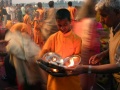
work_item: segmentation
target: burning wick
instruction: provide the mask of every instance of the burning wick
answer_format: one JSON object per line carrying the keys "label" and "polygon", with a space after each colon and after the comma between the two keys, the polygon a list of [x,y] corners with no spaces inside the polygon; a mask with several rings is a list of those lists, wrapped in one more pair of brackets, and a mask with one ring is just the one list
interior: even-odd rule
{"label": "burning wick", "polygon": [[68,67],[74,66],[74,60],[72,59],[70,59],[70,65],[69,63]]}
{"label": "burning wick", "polygon": [[61,59],[60,62],[62,65],[64,63],[63,59]]}
{"label": "burning wick", "polygon": [[58,72],[58,70],[57,69],[53,69],[53,72]]}
{"label": "burning wick", "polygon": [[56,58],[54,56],[52,60],[54,63],[56,60]]}

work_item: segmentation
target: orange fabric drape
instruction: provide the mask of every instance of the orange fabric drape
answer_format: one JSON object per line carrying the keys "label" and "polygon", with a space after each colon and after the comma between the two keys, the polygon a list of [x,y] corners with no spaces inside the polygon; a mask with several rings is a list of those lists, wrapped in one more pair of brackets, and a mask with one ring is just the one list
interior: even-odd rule
{"label": "orange fabric drape", "polygon": [[27,14],[26,14],[23,19],[23,23],[24,21],[25,25],[26,23],[29,29],[28,28],[29,31],[28,32],[33,38],[32,26],[32,22],[29,15]]}
{"label": "orange fabric drape", "polygon": [[38,11],[40,15],[39,20],[41,20],[42,21],[44,17],[44,9],[37,8],[39,9],[35,10]]}
{"label": "orange fabric drape", "polygon": [[[64,58],[68,56],[78,54],[78,56],[81,52],[81,38],[76,35],[71,31],[69,33],[65,34],[64,34],[60,31],[59,31],[56,33],[51,35],[48,39],[43,47],[42,51],[40,52],[40,56],[42,56],[47,52],[51,51],[56,53],[60,55],[63,59]],[[78,76],[62,77],[56,77],[49,75],[48,78],[47,86],[47,90],[82,90],[80,86],[80,81]]]}
{"label": "orange fabric drape", "polygon": [[44,43],[41,32],[42,21],[41,23],[40,20],[36,18],[35,17],[33,23],[34,29],[33,30],[34,38],[34,42],[40,46],[42,49],[42,47]]}
{"label": "orange fabric drape", "polygon": [[13,25],[10,30],[12,32],[16,31],[16,30],[27,33],[30,35],[31,35],[31,31],[30,33],[29,28],[27,25],[28,24],[22,23],[17,23]]}
{"label": "orange fabric drape", "polygon": [[73,7],[68,7],[69,13],[70,11],[71,19],[72,20],[74,20],[75,19],[76,9]]}

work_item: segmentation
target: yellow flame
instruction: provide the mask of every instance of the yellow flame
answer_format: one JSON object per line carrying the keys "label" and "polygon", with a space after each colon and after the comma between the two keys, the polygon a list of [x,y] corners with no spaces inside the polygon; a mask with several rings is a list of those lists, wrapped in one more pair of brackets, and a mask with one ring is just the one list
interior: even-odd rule
{"label": "yellow flame", "polygon": [[60,63],[63,64],[64,63],[63,59],[60,59]]}
{"label": "yellow flame", "polygon": [[54,56],[52,60],[53,62],[57,62],[55,61],[57,60]]}
{"label": "yellow flame", "polygon": [[53,72],[58,72],[58,70],[57,69],[53,69]]}
{"label": "yellow flame", "polygon": [[70,65],[69,63],[68,67],[74,66],[74,62],[73,58],[71,59],[70,60]]}

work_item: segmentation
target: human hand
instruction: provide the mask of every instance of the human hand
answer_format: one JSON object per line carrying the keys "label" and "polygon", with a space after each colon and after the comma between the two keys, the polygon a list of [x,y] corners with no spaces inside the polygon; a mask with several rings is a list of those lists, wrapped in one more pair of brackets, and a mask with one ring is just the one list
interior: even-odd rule
{"label": "human hand", "polygon": [[75,67],[66,67],[65,69],[68,76],[71,75],[77,75],[85,73],[84,72],[83,65],[79,65]]}
{"label": "human hand", "polygon": [[45,61],[41,59],[40,59],[38,60],[37,61],[37,65],[38,63],[40,67],[45,71],[51,75],[57,77],[62,77],[67,76],[67,75],[64,68],[50,63]]}
{"label": "human hand", "polygon": [[97,64],[101,61],[103,57],[101,53],[99,54],[97,54],[93,56],[89,59],[89,64]]}

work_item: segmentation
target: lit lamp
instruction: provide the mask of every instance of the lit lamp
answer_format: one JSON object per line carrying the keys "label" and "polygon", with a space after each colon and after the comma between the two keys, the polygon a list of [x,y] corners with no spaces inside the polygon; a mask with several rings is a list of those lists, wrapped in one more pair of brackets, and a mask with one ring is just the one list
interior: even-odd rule
{"label": "lit lamp", "polygon": [[[45,67],[49,67],[49,69],[53,72],[63,72],[63,69],[61,68],[68,67],[76,67],[81,61],[81,57],[78,55],[74,55],[67,57],[63,59],[62,57],[57,54],[53,52],[49,52],[45,54],[44,54],[42,58],[43,62],[42,60],[44,66],[45,64]],[[38,63],[40,60],[37,61],[37,62]]]}
{"label": "lit lamp", "polygon": [[64,67],[76,67],[81,61],[81,57],[78,55],[73,55],[69,57],[66,57],[68,58],[64,60]]}

